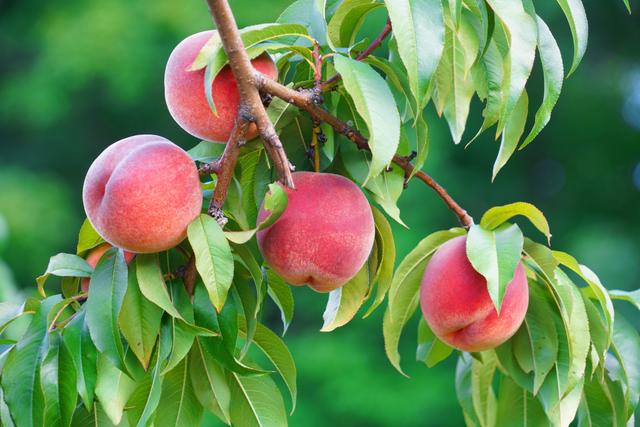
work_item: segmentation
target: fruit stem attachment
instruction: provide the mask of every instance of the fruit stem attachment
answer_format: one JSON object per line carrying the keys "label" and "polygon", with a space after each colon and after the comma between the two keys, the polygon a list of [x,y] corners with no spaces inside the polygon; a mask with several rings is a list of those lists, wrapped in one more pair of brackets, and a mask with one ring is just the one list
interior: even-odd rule
{"label": "fruit stem attachment", "polygon": [[216,26],[225,52],[229,60],[230,67],[236,81],[240,97],[240,106],[234,130],[231,135],[222,157],[216,161],[212,169],[217,175],[218,179],[209,210],[210,214],[220,222],[226,223],[226,219],[222,214],[222,207],[226,199],[228,186],[232,180],[240,146],[244,143],[246,132],[250,123],[255,123],[263,140],[265,149],[273,161],[282,183],[288,187],[293,188],[293,182],[291,174],[291,165],[276,132],[267,114],[255,82],[255,76],[259,74],[254,69],[242,42],[236,22],[227,0],[207,0],[208,7]]}
{"label": "fruit stem attachment", "polygon": [[[369,151],[368,139],[354,129],[313,102],[313,92],[309,90],[298,91],[287,87],[259,73],[255,73],[259,89],[294,105],[310,114],[313,120],[326,123],[355,143],[359,149]],[[473,225],[473,219],[448,193],[445,189],[430,176],[422,171],[416,171],[409,158],[396,155],[391,160],[405,171],[406,176],[414,176],[432,188],[448,207],[458,218],[461,224],[467,228]]]}
{"label": "fruit stem attachment", "polygon": [[[371,54],[374,50],[378,48],[391,32],[392,30],[392,24],[390,18],[388,18],[384,27],[380,34],[374,39],[366,49],[359,53],[355,59],[358,61],[360,61],[364,59]],[[335,75],[323,83],[322,83],[320,87],[322,91],[326,91],[331,89],[342,78],[340,74],[335,74]]]}

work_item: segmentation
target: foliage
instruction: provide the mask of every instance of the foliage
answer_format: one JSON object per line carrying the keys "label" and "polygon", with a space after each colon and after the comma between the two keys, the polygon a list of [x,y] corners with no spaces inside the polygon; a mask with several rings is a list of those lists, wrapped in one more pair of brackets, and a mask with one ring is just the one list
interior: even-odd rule
{"label": "foliage", "polygon": [[[281,338],[263,323],[264,304],[274,303],[281,312],[285,331],[291,322],[294,304],[290,289],[259,257],[252,240],[256,231],[271,224],[286,207],[286,198],[276,185],[265,191],[275,177],[262,146],[251,142],[243,149],[224,213],[230,220],[226,230],[204,213],[189,226],[188,242],[165,253],[140,255],[127,267],[121,250],[111,249],[93,269],[83,259],[87,251],[101,242],[87,221],[79,233],[78,254],[56,254],[37,283],[43,299],[29,299],[22,306],[3,305],[1,330],[18,316],[30,316],[31,322],[21,339],[6,342],[1,358],[0,418],[3,425],[128,425],[197,425],[205,409],[233,426],[284,425],[297,400],[296,369],[291,354]],[[322,170],[343,173],[364,186],[370,197],[393,221],[402,222],[397,204],[405,182],[403,170],[388,166],[394,156],[416,152],[415,168],[421,169],[429,150],[428,125],[424,111],[432,105],[445,118],[455,143],[462,142],[473,95],[484,101],[483,124],[471,140],[494,125],[501,144],[493,169],[494,178],[516,150],[529,144],[549,120],[563,84],[564,66],[552,32],[536,13],[532,0],[369,1],[353,0],[333,2],[297,0],[276,23],[243,29],[243,39],[251,57],[267,51],[276,57],[282,81],[297,87],[312,87],[314,67],[311,40],[317,40],[327,53],[324,79],[339,71],[343,80],[324,99],[325,107],[368,136],[371,155],[355,150],[346,137],[328,129],[322,151]],[[448,239],[468,232],[468,256],[475,269],[485,277],[497,311],[518,261],[523,259],[529,280],[530,304],[526,320],[514,337],[496,349],[476,354],[459,353],[455,388],[468,425],[569,424],[576,416],[580,424],[625,425],[638,404],[640,336],[613,308],[612,297],[639,305],[637,294],[606,290],[595,274],[568,255],[532,241],[511,220],[518,215],[526,217],[549,241],[551,234],[545,216],[531,204],[517,203],[488,210],[478,225],[436,232],[424,238],[393,272],[396,245],[385,215],[374,207],[377,239],[369,260],[349,283],[329,295],[323,328],[326,332],[345,325],[367,304],[366,317],[388,297],[383,326],[386,353],[394,366],[401,372],[398,345],[403,328],[417,309],[420,280],[431,255]],[[298,139],[312,133],[312,124],[306,115],[274,100],[268,110],[293,162],[302,168],[307,164]],[[370,56],[360,62],[355,57],[369,44],[357,36],[368,13],[385,7],[394,29],[387,57]],[[580,1],[558,1],[568,20],[575,47],[570,73],[581,61],[586,45],[586,18]],[[538,50],[545,83],[544,97],[529,132],[524,134],[529,105],[526,87]],[[417,358],[432,367],[455,351],[440,341],[419,321]],[[220,41],[212,38],[193,64],[193,69],[206,68],[207,84],[227,61]],[[220,146],[204,141],[190,152],[196,161],[219,157]],[[185,254],[194,256],[198,277],[192,290],[186,289]],[[254,228],[256,211],[263,201],[272,215]],[[59,293],[46,291],[49,276],[63,277]],[[91,276],[92,285],[87,295],[78,291],[79,278]],[[202,185],[208,198],[215,183],[209,180]],[[281,381],[288,396],[282,398],[276,380]]]}

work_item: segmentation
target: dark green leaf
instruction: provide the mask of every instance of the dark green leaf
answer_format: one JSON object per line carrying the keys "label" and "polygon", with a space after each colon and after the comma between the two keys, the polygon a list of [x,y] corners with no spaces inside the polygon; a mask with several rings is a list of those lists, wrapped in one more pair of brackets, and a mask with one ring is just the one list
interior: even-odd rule
{"label": "dark green leaf", "polygon": [[526,390],[518,386],[512,379],[507,376],[502,376],[498,398],[497,427],[547,427],[549,422],[539,402]]}
{"label": "dark green leaf", "polygon": [[105,253],[98,263],[92,277],[92,285],[89,289],[89,293],[86,305],[86,318],[92,340],[98,350],[106,355],[117,368],[124,369],[124,354],[122,342],[119,330],[118,319],[127,286],[127,267],[122,250],[112,248]]}
{"label": "dark green leaf", "polygon": [[380,250],[381,256],[380,265],[377,274],[377,288],[375,297],[373,302],[363,317],[368,317],[383,301],[391,285],[393,278],[393,270],[395,263],[396,254],[395,243],[391,227],[389,223],[381,212],[373,206],[372,209],[376,231],[376,241]]}
{"label": "dark green leaf", "polygon": [[638,405],[640,393],[640,366],[638,362],[640,359],[640,336],[634,327],[623,317],[618,313],[614,325],[613,339],[611,349],[615,355],[619,363],[619,369],[615,374],[614,378],[623,382],[626,386],[625,396],[628,401],[631,409],[635,408]]}
{"label": "dark green leaf", "polygon": [[210,298],[215,308],[220,311],[224,304],[233,279],[233,257],[230,247],[220,226],[212,217],[202,214],[188,226],[188,236],[196,258],[196,267],[207,289]]}
{"label": "dark green leaf", "polygon": [[164,427],[199,426],[202,418],[203,409],[198,400],[193,387],[189,374],[189,359],[185,358],[172,370],[166,374],[163,381],[162,392],[155,419],[154,425],[158,427]]}
{"label": "dark green leaf", "polygon": [[97,357],[97,351],[91,339],[84,310],[78,312],[74,319],[64,328],[63,335],[64,342],[70,354],[74,364],[77,375],[76,387],[81,398],[86,408],[90,409],[93,404],[97,373],[96,369]]}
{"label": "dark green leaf", "polygon": [[283,336],[290,324],[293,317],[294,309],[294,301],[291,289],[289,285],[271,269],[267,269],[268,294],[278,307],[280,311],[283,325]]}
{"label": "dark green leaf", "polygon": [[53,333],[48,336],[48,347],[44,355],[40,369],[40,382],[44,398],[44,413],[45,425],[64,426],[69,426],[76,406],[77,395],[76,384],[76,370],[71,355],[63,344],[59,333]]}
{"label": "dark green leaf", "polygon": [[225,423],[230,424],[230,419],[229,411],[230,403],[230,392],[225,372],[221,365],[206,351],[201,346],[197,339],[192,348],[190,355],[190,375],[195,394],[202,406],[218,415]]}
{"label": "dark green leaf", "polygon": [[365,19],[368,13],[369,13],[383,5],[376,0],[344,0],[338,7],[329,22],[327,30],[328,41],[333,48],[348,48],[354,44],[355,38]]}

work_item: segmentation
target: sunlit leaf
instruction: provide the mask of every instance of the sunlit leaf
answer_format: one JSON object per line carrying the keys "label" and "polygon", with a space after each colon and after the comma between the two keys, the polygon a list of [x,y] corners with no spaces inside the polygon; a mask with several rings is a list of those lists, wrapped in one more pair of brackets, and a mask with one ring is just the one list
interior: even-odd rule
{"label": "sunlit leaf", "polygon": [[234,426],[243,427],[282,427],[287,426],[287,417],[283,400],[280,392],[273,380],[268,376],[241,376],[234,373],[228,373],[228,380],[231,391],[231,421]]}
{"label": "sunlit leaf", "polygon": [[376,0],[344,0],[338,7],[329,22],[327,29],[328,42],[335,48],[344,48],[352,46],[355,42],[355,38],[368,13],[382,6],[382,4]]}
{"label": "sunlit leaf", "polygon": [[543,213],[532,204],[524,202],[516,202],[506,205],[493,207],[486,211],[481,218],[480,225],[487,230],[495,229],[512,218],[520,215],[525,217],[542,233],[550,240],[551,234],[549,225]]}
{"label": "sunlit leaf", "polygon": [[355,276],[344,285],[330,292],[327,304],[323,316],[324,323],[321,329],[322,332],[329,332],[348,323],[356,314],[364,302],[369,288],[369,269],[366,262]]}
{"label": "sunlit leaf", "polygon": [[98,356],[97,365],[97,380],[95,393],[105,412],[113,424],[118,425],[122,418],[125,406],[135,389],[136,383],[124,373],[113,365],[108,357],[101,354]]}
{"label": "sunlit leaf", "polygon": [[499,151],[495,162],[493,166],[492,180],[494,180],[498,173],[507,162],[515,151],[517,146],[524,131],[528,110],[528,95],[525,89],[521,95],[513,110],[506,120],[503,132],[502,133]]}
{"label": "sunlit leaf", "polygon": [[585,10],[581,0],[557,0],[567,19],[570,28],[574,46],[572,65],[568,73],[569,76],[573,73],[581,61],[587,48],[588,36],[588,24]]}
{"label": "sunlit leaf", "polygon": [[76,255],[61,253],[52,257],[44,274],[38,277],[36,281],[40,295],[45,296],[44,285],[50,275],[53,275],[61,277],[90,277],[94,269],[82,258]]}
{"label": "sunlit leaf", "polygon": [[377,287],[375,297],[372,304],[367,310],[363,317],[368,317],[383,301],[391,285],[393,278],[393,270],[395,263],[396,254],[395,243],[391,227],[389,223],[381,212],[373,206],[372,210],[376,231],[377,241],[381,251],[381,257],[379,269],[377,275]]}
{"label": "sunlit leaf", "polygon": [[273,270],[267,269],[268,294],[278,307],[280,311],[283,325],[283,336],[290,324],[293,317],[294,309],[294,300],[290,286],[279,276],[273,271]]}

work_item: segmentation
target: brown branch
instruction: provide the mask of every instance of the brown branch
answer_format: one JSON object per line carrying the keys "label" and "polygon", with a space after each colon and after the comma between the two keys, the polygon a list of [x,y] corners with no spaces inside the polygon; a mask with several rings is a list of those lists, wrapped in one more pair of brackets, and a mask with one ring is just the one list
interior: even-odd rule
{"label": "brown branch", "polygon": [[[308,90],[298,91],[289,88],[265,76],[256,74],[256,80],[260,90],[282,99],[309,113],[314,120],[327,123],[340,133],[344,135],[357,145],[359,149],[370,151],[367,138],[354,129],[313,102],[313,91]],[[447,192],[444,188],[428,175],[422,171],[414,172],[414,167],[411,163],[409,157],[393,156],[393,162],[402,168],[408,177],[412,174],[433,189],[449,208],[456,215],[463,226],[468,227],[473,224],[473,219]]]}
{"label": "brown branch", "polygon": [[[368,47],[357,55],[356,60],[360,61],[368,56],[376,49],[380,46],[387,36],[391,33],[392,29],[392,24],[390,19],[388,18],[384,28],[380,34],[372,41]],[[323,83],[321,86],[322,91],[326,91],[332,88],[341,78],[341,74],[335,74],[335,75]]]}
{"label": "brown branch", "polygon": [[224,49],[229,60],[229,65],[236,80],[240,98],[240,105],[236,125],[228,142],[222,157],[211,165],[208,170],[217,174],[218,179],[209,210],[210,214],[220,221],[221,217],[226,223],[221,210],[226,198],[228,186],[232,179],[240,147],[244,142],[245,136],[249,123],[255,123],[264,142],[265,149],[272,159],[283,183],[289,187],[293,187],[293,181],[291,175],[291,166],[277,134],[267,114],[255,82],[255,76],[260,75],[253,67],[247,54],[240,36],[236,22],[227,0],[206,0],[217,28]]}

